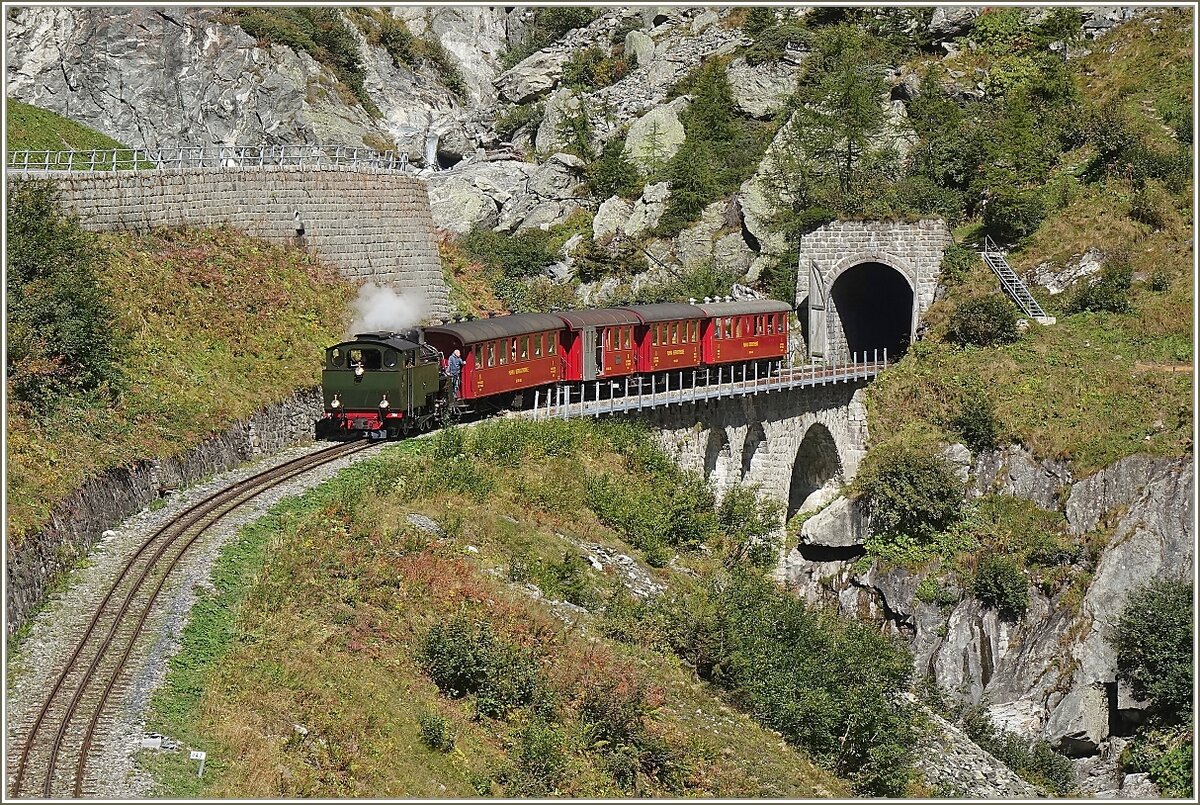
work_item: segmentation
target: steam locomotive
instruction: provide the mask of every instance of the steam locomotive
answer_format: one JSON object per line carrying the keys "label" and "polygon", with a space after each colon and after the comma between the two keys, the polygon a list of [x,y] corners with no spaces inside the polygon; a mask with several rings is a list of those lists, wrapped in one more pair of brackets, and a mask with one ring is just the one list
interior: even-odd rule
{"label": "steam locomotive", "polygon": [[[534,391],[562,385],[574,388],[586,383],[599,393],[618,394],[632,383],[654,387],[662,374],[686,370],[733,366],[731,373],[760,363],[765,373],[787,354],[790,305],[774,300],[726,300],[692,303],[662,303],[603,309],[583,309],[466,320],[396,332],[368,332],[327,348],[322,376],[325,414],[316,426],[319,439],[367,435],[373,438],[396,438],[453,422],[463,415],[530,406]],[[449,375],[447,362],[456,349],[463,360],[458,378]]]}

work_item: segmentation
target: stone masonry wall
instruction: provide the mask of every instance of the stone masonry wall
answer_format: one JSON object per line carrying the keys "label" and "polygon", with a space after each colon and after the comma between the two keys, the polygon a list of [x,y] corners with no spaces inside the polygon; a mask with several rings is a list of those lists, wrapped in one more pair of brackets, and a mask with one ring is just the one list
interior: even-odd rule
{"label": "stone masonry wall", "polygon": [[[932,303],[939,279],[942,256],[952,241],[952,236],[945,222],[939,219],[926,219],[913,223],[861,221],[833,221],[801,238],[796,304],[804,304],[809,296],[809,265],[814,260],[823,278],[826,298],[830,297],[838,275],[856,265],[869,262],[883,263],[903,273],[914,290],[913,333],[919,320]],[[828,314],[826,318],[826,356],[840,358],[846,355],[845,334],[832,302],[828,302]]]}
{"label": "stone masonry wall", "polygon": [[46,527],[8,550],[6,563],[7,627],[10,636],[24,624],[45,597],[47,589],[96,543],[106,529],[112,528],[159,497],[163,490],[174,489],[192,484],[207,476],[231,469],[257,456],[273,454],[293,444],[312,437],[313,423],[323,411],[320,389],[301,390],[173,457],[160,461],[141,460],[124,467],[111,469],[91,478],[53,509]]}
{"label": "stone masonry wall", "polygon": [[311,248],[349,279],[390,285],[421,298],[429,319],[445,320],[450,314],[448,293],[442,274],[426,188],[418,178],[394,172],[368,171],[331,166],[322,168],[269,166],[240,168],[201,168],[173,171],[92,173],[74,172],[57,177],[66,205],[78,214],[86,229],[143,231],[160,226],[212,226],[227,224],[267,241]]}
{"label": "stone masonry wall", "polygon": [[[676,454],[681,467],[702,473],[712,481],[718,493],[741,481],[760,485],[764,492],[784,502],[788,501],[793,471],[800,445],[810,428],[820,424],[828,430],[836,446],[842,482],[850,480],[856,472],[867,445],[867,412],[862,400],[863,381],[735,398],[699,402],[645,412],[641,417],[658,432],[665,447]],[[712,461],[711,439],[720,444],[723,436],[728,446]],[[743,457],[749,458],[749,471],[743,476]],[[748,437],[752,453],[746,456]]]}

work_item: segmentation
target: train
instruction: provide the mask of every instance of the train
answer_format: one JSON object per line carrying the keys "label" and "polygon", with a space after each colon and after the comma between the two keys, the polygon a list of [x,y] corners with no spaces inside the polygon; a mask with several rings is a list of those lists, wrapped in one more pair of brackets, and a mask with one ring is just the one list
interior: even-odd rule
{"label": "train", "polygon": [[[787,355],[790,304],[769,299],[725,300],[645,304],[614,308],[573,309],[462,320],[400,331],[365,332],[327,348],[322,376],[324,413],[316,428],[318,438],[400,438],[477,414],[530,407],[538,391],[567,387],[569,393],[621,394],[633,388],[657,388],[659,379],[673,373],[690,383],[713,378],[711,369],[721,370],[717,376],[731,378],[739,372],[770,372]],[[448,364],[456,350],[462,363],[458,377],[451,376]]]}

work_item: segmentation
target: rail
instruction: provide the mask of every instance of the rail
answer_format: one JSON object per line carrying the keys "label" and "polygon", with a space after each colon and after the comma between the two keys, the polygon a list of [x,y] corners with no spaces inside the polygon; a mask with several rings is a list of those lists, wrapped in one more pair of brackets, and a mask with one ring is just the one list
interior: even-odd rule
{"label": "rail", "polygon": [[21,173],[151,171],[177,171],[205,168],[237,169],[271,167],[329,168],[340,167],[356,170],[408,172],[412,170],[407,153],[337,146],[293,145],[264,145],[260,146],[243,146],[147,148],[52,151],[21,150],[8,152],[7,170]]}
{"label": "rail", "polygon": [[716,399],[871,379],[889,365],[887,348],[870,353],[852,353],[843,363],[821,364],[815,362],[794,368],[775,361],[760,372],[759,364],[701,368],[664,372],[648,380],[639,376],[597,381],[576,385],[561,384],[545,391],[536,390],[533,407],[520,413],[536,420],[617,414]]}

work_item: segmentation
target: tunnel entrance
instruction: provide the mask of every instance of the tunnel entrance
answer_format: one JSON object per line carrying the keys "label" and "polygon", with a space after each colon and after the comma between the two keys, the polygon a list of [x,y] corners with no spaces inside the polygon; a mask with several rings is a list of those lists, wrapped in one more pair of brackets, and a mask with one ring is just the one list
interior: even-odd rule
{"label": "tunnel entrance", "polygon": [[826,426],[818,423],[809,427],[799,447],[793,467],[789,490],[787,516],[788,521],[804,508],[812,508],[824,502],[823,497],[832,494],[833,488],[841,484],[841,468],[834,438]]}
{"label": "tunnel entrance", "polygon": [[881,354],[887,348],[889,358],[900,355],[906,350],[912,335],[913,290],[901,272],[885,264],[874,262],[865,262],[852,267],[837,277],[831,291],[831,298],[844,334],[846,356],[856,352],[860,359],[872,357],[877,348]]}

